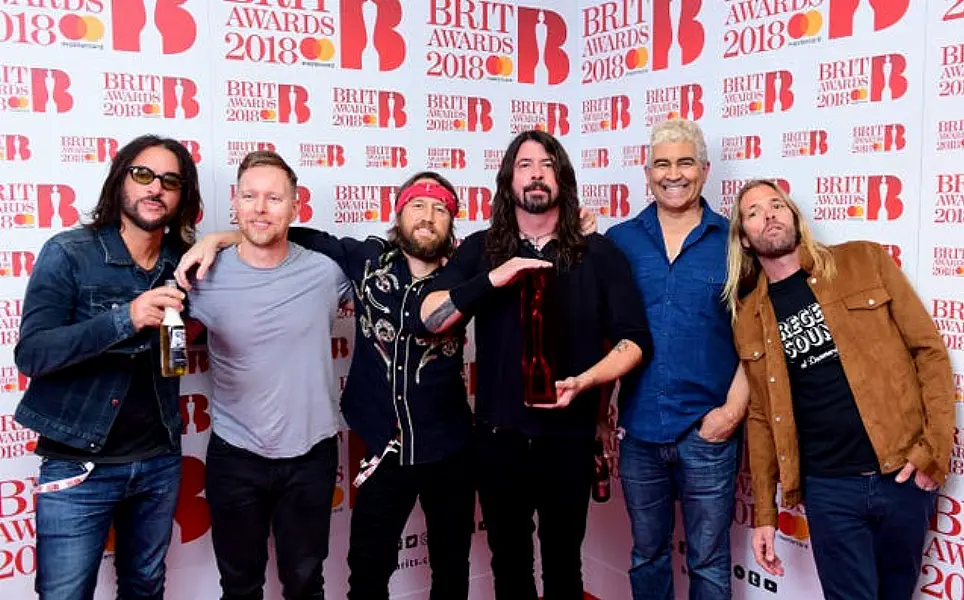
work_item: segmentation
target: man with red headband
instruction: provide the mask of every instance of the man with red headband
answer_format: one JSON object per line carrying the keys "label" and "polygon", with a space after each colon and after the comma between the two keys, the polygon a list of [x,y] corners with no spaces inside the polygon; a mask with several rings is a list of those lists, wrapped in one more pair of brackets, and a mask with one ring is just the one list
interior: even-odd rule
{"label": "man with red headband", "polygon": [[[397,565],[399,541],[417,498],[421,503],[427,525],[432,576],[431,600],[456,600],[468,597],[469,557],[474,521],[475,493],[468,450],[472,417],[462,376],[464,328],[454,329],[439,337],[418,337],[414,331],[422,289],[433,280],[442,262],[451,252],[455,241],[452,223],[459,210],[455,189],[443,176],[430,172],[416,174],[400,187],[394,224],[385,240],[373,236],[361,241],[303,228],[289,229],[289,240],[325,254],[335,260],[353,283],[356,321],[355,350],[341,402],[342,412],[351,429],[361,437],[367,449],[356,481],[357,493],[352,513],[349,556],[349,599],[388,600],[388,582]],[[198,263],[197,279],[203,279],[219,248],[237,243],[237,234],[231,232],[206,235],[182,261],[176,275],[187,289],[186,271]]]}

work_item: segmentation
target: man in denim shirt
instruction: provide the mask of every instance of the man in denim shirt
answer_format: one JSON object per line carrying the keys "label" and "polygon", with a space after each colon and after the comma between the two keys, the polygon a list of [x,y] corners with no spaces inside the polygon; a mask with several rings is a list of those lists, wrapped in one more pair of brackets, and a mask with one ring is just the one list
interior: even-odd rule
{"label": "man in denim shirt", "polygon": [[729,315],[721,297],[727,270],[728,221],[712,210],[701,195],[709,167],[704,136],[696,123],[677,119],[654,125],[646,171],[656,201],[633,219],[610,229],[607,235],[627,256],[644,300],[654,344],[654,359],[638,380],[625,382],[621,393],[620,424],[626,435],[621,441],[619,470],[634,537],[630,578],[634,599],[673,599],[671,548],[675,498],[681,499],[691,599],[730,599],[730,528],[741,444],[736,432],[745,415],[748,398],[746,379],[738,368]]}
{"label": "man in denim shirt", "polygon": [[183,292],[163,285],[171,278],[183,251],[192,241],[201,205],[196,168],[188,151],[176,140],[143,135],[123,147],[113,160],[90,225],[55,235],[43,246],[26,292],[19,342],[15,349],[16,366],[33,380],[15,414],[17,422],[40,433],[36,454],[42,455],[36,502],[37,567],[35,589],[43,600],[92,599],[109,528],[113,522],[117,535],[115,564],[120,598],[162,599],[165,567],[179,485],[181,420],[178,408],[179,380],[160,375],[159,332],[165,308],[182,309]]}

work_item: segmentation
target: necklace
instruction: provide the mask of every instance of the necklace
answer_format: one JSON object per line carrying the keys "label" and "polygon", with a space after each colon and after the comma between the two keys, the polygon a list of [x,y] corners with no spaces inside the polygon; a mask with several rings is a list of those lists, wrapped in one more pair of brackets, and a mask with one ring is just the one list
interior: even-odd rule
{"label": "necklace", "polygon": [[524,240],[528,242],[536,248],[541,248],[540,240],[547,240],[554,236],[552,232],[536,236],[531,236],[525,233],[520,231],[520,237]]}

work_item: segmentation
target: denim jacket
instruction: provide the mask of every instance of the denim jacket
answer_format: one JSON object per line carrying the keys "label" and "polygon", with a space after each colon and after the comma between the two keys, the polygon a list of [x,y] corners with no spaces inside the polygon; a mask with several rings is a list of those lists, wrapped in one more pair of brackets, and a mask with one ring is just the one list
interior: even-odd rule
{"label": "denim jacket", "polygon": [[179,408],[179,379],[160,377],[159,330],[147,327],[136,333],[130,314],[130,304],[140,293],[164,284],[164,279],[171,278],[179,258],[179,251],[164,246],[150,281],[138,269],[121,237],[117,225],[98,229],[80,228],[58,234],[46,242],[39,255],[24,298],[19,342],[15,348],[15,361],[18,369],[32,380],[14,415],[19,423],[54,441],[94,453],[101,450],[128,391],[134,371],[134,357],[141,352],[152,352],[156,366],[154,384],[162,419],[174,448],[179,449],[182,423]]}

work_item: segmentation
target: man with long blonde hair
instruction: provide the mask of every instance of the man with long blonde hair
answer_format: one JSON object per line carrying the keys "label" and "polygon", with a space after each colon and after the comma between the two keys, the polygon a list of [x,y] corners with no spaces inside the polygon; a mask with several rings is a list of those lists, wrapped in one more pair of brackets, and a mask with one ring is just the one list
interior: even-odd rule
{"label": "man with long blonde hair", "polygon": [[909,599],[914,593],[921,562],[921,552],[937,489],[946,477],[954,429],[954,395],[949,357],[939,333],[908,280],[881,246],[867,241],[828,246],[815,241],[799,209],[775,183],[758,179],[743,186],[733,210],[729,238],[729,270],[725,293],[733,312],[735,340],[752,391],[747,426],[755,508],[753,546],[756,561],[770,574],[783,575],[783,567],[775,552],[776,486],[782,484],[781,505],[788,510],[805,503],[815,561],[826,599]]}

